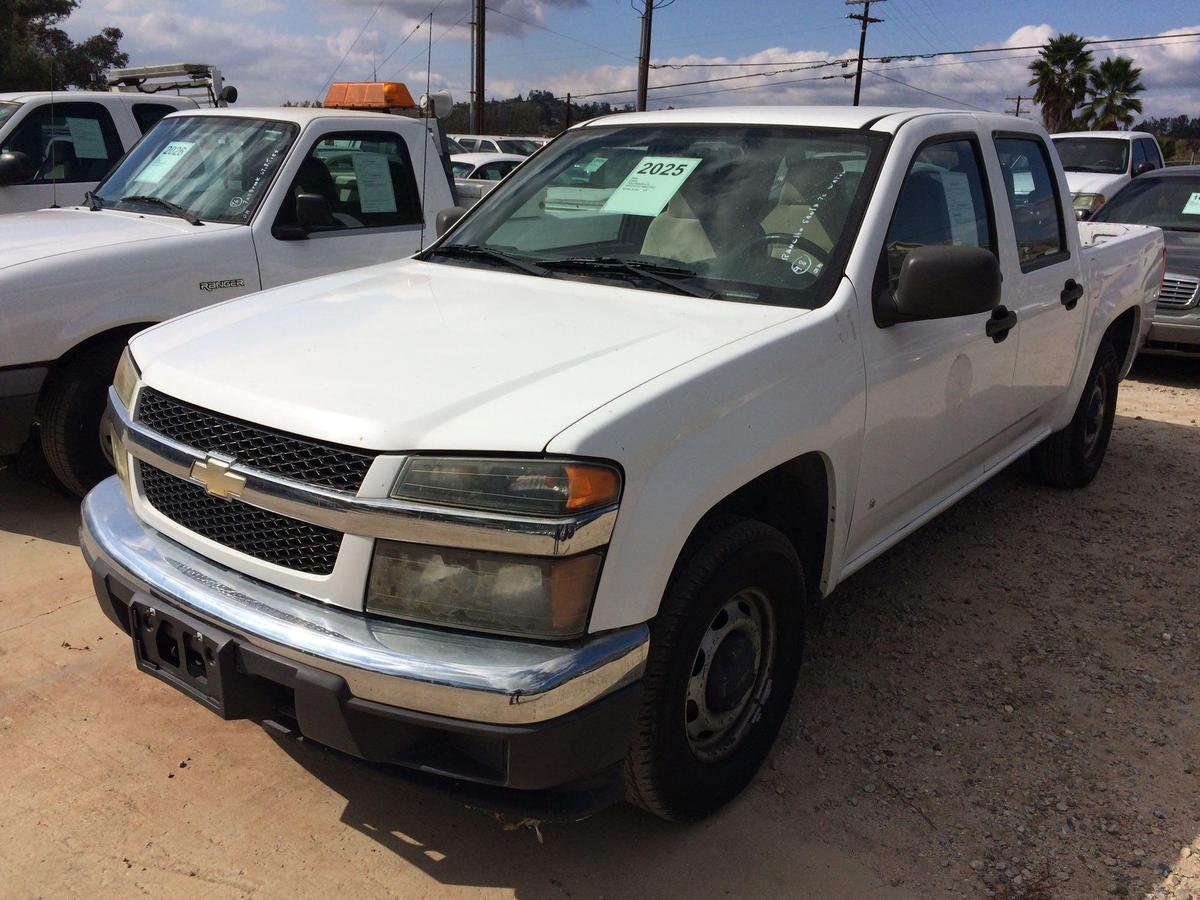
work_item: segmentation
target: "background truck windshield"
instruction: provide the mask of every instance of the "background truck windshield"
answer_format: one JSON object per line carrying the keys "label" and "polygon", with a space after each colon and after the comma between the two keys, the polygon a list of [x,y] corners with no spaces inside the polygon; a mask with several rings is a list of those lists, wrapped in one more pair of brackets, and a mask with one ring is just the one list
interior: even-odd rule
{"label": "background truck windshield", "polygon": [[1151,225],[1170,230],[1200,231],[1200,176],[1167,175],[1162,177],[1140,177],[1132,182],[1097,213],[1093,220],[1130,224]]}
{"label": "background truck windshield", "polygon": [[0,127],[19,109],[19,104],[6,101],[0,101]]}
{"label": "background truck windshield", "polygon": [[1106,174],[1124,174],[1128,168],[1130,142],[1123,139],[1101,138],[1055,138],[1054,142],[1066,171]]}
{"label": "background truck windshield", "polygon": [[579,129],[566,135],[504,182],[428,259],[474,265],[532,263],[553,277],[618,278],[631,287],[687,293],[731,300],[811,307],[826,303],[838,281],[883,153],[883,137],[863,132],[769,126],[667,125]]}
{"label": "background truck windshield", "polygon": [[131,209],[150,214],[170,215],[163,208],[142,201],[121,199],[133,197],[152,197],[170,202],[210,222],[248,223],[299,131],[294,124],[260,119],[207,116],[186,116],[161,120],[95,191],[105,207]]}

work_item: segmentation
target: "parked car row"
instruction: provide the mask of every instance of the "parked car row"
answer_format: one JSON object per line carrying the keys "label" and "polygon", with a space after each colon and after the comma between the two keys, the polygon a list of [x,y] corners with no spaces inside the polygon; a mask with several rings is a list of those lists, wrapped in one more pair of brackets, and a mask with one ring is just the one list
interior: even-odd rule
{"label": "parked car row", "polygon": [[[37,213],[11,232],[36,233],[0,303],[20,310],[21,331],[2,351],[56,387],[81,354],[57,355],[97,327],[113,336],[90,370],[89,391],[120,352],[101,428],[116,471],[84,500],[82,542],[103,611],[130,637],[137,666],[225,718],[288,718],[307,737],[357,756],[447,777],[465,790],[521,793],[524,802],[578,814],[623,797],[668,820],[698,819],[730,799],[753,777],[775,738],[796,687],[808,615],[841,581],[1022,455],[1048,484],[1080,488],[1098,474],[1112,432],[1118,387],[1149,330],[1165,264],[1159,228],[1075,219],[1069,184],[1051,140],[1038,126],[1003,116],[932,110],[780,107],[622,114],[584,122],[521,163],[470,210],[454,205],[444,167],[427,164],[441,146],[419,121],[341,111],[175,112],[156,127],[82,208]],[[208,294],[256,293],[139,330],[205,300],[187,291],[193,279]],[[43,235],[51,222],[78,248],[51,261]],[[324,265],[346,270],[286,285]]]}

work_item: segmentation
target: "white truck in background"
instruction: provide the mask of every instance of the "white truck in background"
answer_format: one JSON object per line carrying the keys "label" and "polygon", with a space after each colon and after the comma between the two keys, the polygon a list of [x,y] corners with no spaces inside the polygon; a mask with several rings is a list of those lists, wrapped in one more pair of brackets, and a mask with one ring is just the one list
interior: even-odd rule
{"label": "white truck in background", "polygon": [[[191,110],[164,117],[81,205],[0,216],[0,456],[16,453],[36,431],[49,466],[62,485],[80,495],[112,470],[98,436],[106,391],[125,341],[142,328],[220,301],[307,278],[409,256],[434,237],[436,214],[456,203],[434,127],[425,119],[338,107]],[[404,85],[386,85],[388,109],[416,107]]]}
{"label": "white truck in background", "polygon": [[111,91],[35,91],[0,93],[0,214],[78,204],[151,127],[169,113],[209,106],[224,106],[236,100],[237,90],[225,84],[218,68],[202,64],[179,64],[111,70],[107,75]]}
{"label": "white truck in background", "polygon": [[[224,718],[272,719],[343,752],[448,778],[477,791],[522,790],[527,801],[580,811],[622,797],[670,820],[698,819],[739,793],[767,755],[797,686],[807,613],[845,579],[1021,456],[1030,454],[1035,475],[1060,489],[1087,486],[1100,470],[1114,422],[1118,386],[1148,330],[1164,268],[1162,231],[1142,226],[1077,226],[1058,157],[1040,126],[1007,116],[927,109],[770,107],[628,113],[587,121],[532,157],[419,257],[278,288],[144,331],[130,342],[109,395],[108,423],[118,472],[84,500],[81,541],[104,613],[131,637],[136,664]],[[545,201],[559,188],[592,192],[564,212]],[[152,734],[162,718],[148,709],[142,726]]]}
{"label": "white truck in background", "polygon": [[1150,133],[1121,131],[1060,132],[1052,136],[1064,168],[1076,217],[1083,221],[1095,213],[1136,177],[1166,166],[1156,138]]}

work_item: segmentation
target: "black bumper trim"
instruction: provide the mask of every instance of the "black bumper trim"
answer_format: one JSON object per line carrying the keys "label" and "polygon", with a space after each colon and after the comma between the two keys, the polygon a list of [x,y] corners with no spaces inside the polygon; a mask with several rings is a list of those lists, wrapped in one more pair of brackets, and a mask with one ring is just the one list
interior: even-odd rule
{"label": "black bumper trim", "polygon": [[[296,728],[305,738],[368,762],[401,767],[407,778],[440,793],[449,792],[488,808],[530,817],[577,818],[618,801],[622,796],[621,771],[640,702],[641,686],[637,681],[567,715],[536,724],[504,725],[474,722],[394,707],[352,696],[343,677],[272,654],[233,635],[219,635],[234,660],[222,679],[220,708],[139,660],[139,667],[161,678],[224,717],[280,722]],[[187,627],[194,619],[170,599],[142,594],[94,559],[93,582],[100,605],[107,617],[127,634],[134,632],[135,608],[150,604]]]}

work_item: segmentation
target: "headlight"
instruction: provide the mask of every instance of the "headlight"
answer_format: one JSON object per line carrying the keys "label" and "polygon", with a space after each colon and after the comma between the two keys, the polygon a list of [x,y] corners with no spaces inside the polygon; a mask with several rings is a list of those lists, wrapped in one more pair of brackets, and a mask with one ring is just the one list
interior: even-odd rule
{"label": "headlight", "polygon": [[551,460],[489,459],[415,456],[404,464],[391,493],[392,498],[435,504],[519,514],[555,517],[615,504],[621,495],[621,477],[613,467],[599,464]]}
{"label": "headlight", "polygon": [[132,411],[136,390],[141,377],[128,347],[126,347],[121,356],[113,380],[113,386],[118,397],[127,410]]}
{"label": "headlight", "polygon": [[1090,212],[1094,212],[1100,208],[1105,202],[1104,194],[1088,193],[1073,194],[1072,201],[1074,210],[1086,210]]}
{"label": "headlight", "polygon": [[367,595],[367,611],[405,620],[492,633],[561,640],[584,634],[603,554],[596,552],[568,558],[541,558],[437,547],[377,540]]}

